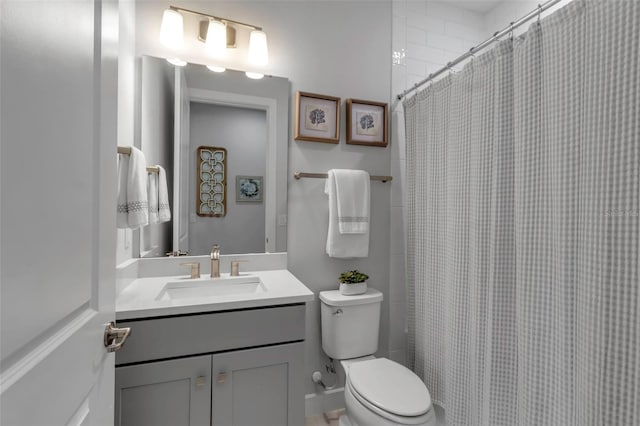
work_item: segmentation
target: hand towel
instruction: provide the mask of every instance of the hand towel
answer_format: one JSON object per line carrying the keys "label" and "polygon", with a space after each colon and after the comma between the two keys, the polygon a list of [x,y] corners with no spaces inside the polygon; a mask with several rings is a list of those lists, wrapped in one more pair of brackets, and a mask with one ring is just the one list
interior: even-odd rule
{"label": "hand towel", "polygon": [[[118,214],[117,227],[124,228],[136,229],[149,223],[149,219],[147,185],[147,179],[146,162],[143,152],[134,147],[131,147],[131,153],[128,157],[125,155],[121,155],[119,174],[119,188],[117,210]],[[123,216],[126,215],[126,224]]]}
{"label": "hand towel", "polygon": [[128,223],[128,212],[126,199],[127,193],[127,184],[129,161],[129,155],[118,155],[118,167],[117,174],[118,176],[117,215],[116,219],[118,228],[122,229],[129,228]]}
{"label": "hand towel", "polygon": [[171,220],[171,216],[167,185],[166,172],[164,168],[160,166],[157,166],[159,170],[158,177],[158,205],[159,209],[158,216],[158,223],[162,223]]}
{"label": "hand towel", "polygon": [[149,214],[149,224],[155,224],[159,223],[159,215],[158,192],[158,179],[159,173],[152,172],[148,174],[148,184],[147,188],[148,192]]}
{"label": "hand towel", "polygon": [[363,234],[369,232],[370,194],[370,179],[369,175],[366,171],[358,170],[333,169],[329,172],[334,174],[335,179],[339,232],[342,234]]}
{"label": "hand towel", "polygon": [[329,202],[329,218],[328,233],[326,247],[326,252],[330,257],[339,258],[351,258],[368,257],[369,241],[369,232],[358,234],[341,234],[339,230],[338,213],[338,203],[336,189],[336,175],[333,170],[329,170],[328,177],[325,186],[325,192],[328,196]]}

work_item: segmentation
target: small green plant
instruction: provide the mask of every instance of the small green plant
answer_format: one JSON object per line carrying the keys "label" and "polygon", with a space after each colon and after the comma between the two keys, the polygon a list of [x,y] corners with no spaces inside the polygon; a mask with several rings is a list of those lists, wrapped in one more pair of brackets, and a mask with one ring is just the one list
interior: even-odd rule
{"label": "small green plant", "polygon": [[369,276],[356,270],[347,271],[340,274],[339,279],[339,283],[351,284],[360,283],[366,281],[369,277]]}

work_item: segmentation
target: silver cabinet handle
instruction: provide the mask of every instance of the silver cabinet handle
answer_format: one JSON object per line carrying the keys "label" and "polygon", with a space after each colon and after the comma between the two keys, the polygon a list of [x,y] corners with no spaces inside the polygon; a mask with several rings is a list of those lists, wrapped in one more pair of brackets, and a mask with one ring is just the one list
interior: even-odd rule
{"label": "silver cabinet handle", "polygon": [[219,384],[224,384],[226,381],[227,377],[227,373],[225,372],[221,372],[217,374],[216,382]]}
{"label": "silver cabinet handle", "polygon": [[114,352],[121,349],[131,332],[131,327],[120,328],[116,328],[114,322],[110,322],[105,328],[104,339],[104,344],[108,352]]}
{"label": "silver cabinet handle", "polygon": [[336,316],[341,316],[343,313],[342,309],[339,308],[331,315]]}

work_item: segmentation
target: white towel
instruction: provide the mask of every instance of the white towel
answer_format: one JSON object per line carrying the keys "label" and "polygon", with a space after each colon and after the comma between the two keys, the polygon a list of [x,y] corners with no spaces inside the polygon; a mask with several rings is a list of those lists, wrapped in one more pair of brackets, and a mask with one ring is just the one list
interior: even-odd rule
{"label": "white towel", "polygon": [[152,172],[148,174],[148,187],[147,185],[148,192],[149,214],[149,224],[155,224],[159,223],[159,215],[158,192],[158,177],[159,173]]}
{"label": "white towel", "polygon": [[370,194],[370,179],[369,174],[365,171],[357,170],[334,169],[329,171],[335,176],[335,183],[338,215],[339,231],[342,234],[363,234],[369,232]]}
{"label": "white towel", "polygon": [[146,162],[143,152],[132,146],[130,156],[121,155],[119,172],[119,180],[117,214],[117,227],[124,228],[136,229],[149,223]]}
{"label": "white towel", "polygon": [[164,168],[160,166],[157,166],[159,170],[158,177],[158,205],[159,209],[158,216],[158,222],[161,223],[171,220],[171,216],[167,185],[166,172]]}
{"label": "white towel", "polygon": [[127,182],[129,162],[129,155],[118,155],[118,185],[117,208],[117,228],[123,229],[125,228],[129,228],[128,223],[128,212],[126,200],[127,190]]}
{"label": "white towel", "polygon": [[[328,177],[325,186],[325,192],[328,196],[329,200],[329,222],[326,249],[327,254],[331,257],[340,258],[349,258],[368,257],[369,241],[369,235],[368,228],[366,232],[357,234],[342,234],[339,229],[338,210],[338,198],[336,188],[336,170],[329,170]],[[366,216],[369,217],[369,177],[367,173],[366,206]]]}

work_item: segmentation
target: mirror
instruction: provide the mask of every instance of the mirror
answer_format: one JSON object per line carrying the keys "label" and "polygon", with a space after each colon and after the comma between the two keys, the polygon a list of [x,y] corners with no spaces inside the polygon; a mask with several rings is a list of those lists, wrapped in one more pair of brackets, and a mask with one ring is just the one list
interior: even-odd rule
{"label": "mirror", "polygon": [[[248,79],[244,72],[229,70],[222,73],[211,72],[204,65],[190,64],[184,67],[174,67],[161,58],[143,56],[141,60],[138,99],[140,145],[149,165],[160,165],[166,169],[172,217],[170,222],[146,226],[140,232],[140,257],[164,256],[168,252],[196,255],[209,254],[212,244],[220,244],[223,254],[274,252],[286,251],[287,191],[287,154],[290,83],[287,78],[267,76],[259,80]],[[226,149],[225,174],[216,174],[216,180],[224,175],[224,215],[204,216],[196,214],[212,201],[196,199],[213,193],[199,175],[198,149],[201,145]]]}

